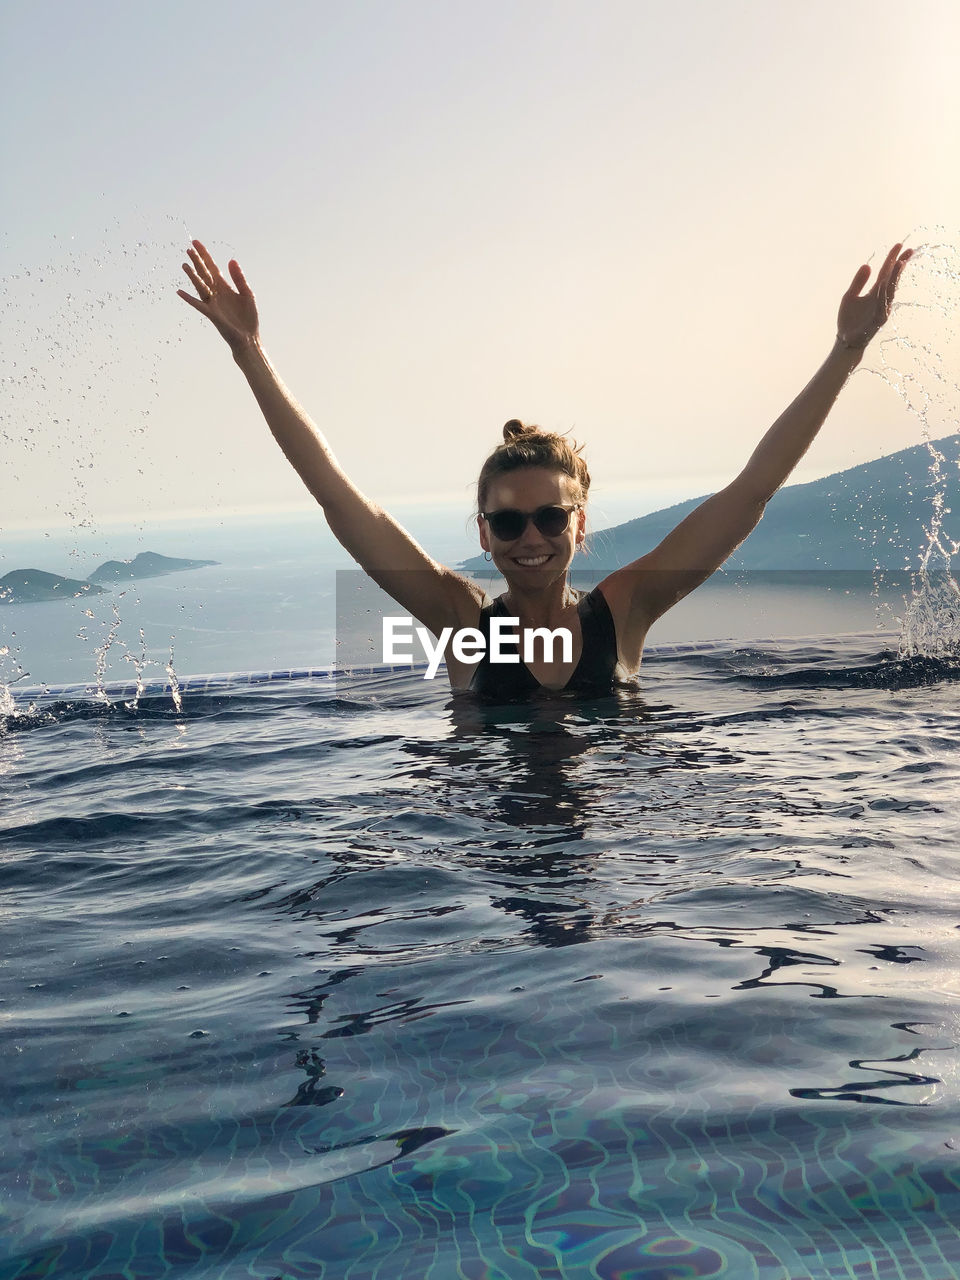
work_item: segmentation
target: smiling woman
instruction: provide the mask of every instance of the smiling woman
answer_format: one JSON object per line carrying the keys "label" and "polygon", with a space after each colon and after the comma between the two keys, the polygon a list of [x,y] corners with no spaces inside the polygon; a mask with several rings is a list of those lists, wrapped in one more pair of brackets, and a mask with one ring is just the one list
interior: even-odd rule
{"label": "smiling woman", "polygon": [[[478,483],[478,529],[481,546],[510,586],[508,593],[482,608],[479,626],[485,642],[476,669],[468,674],[455,655],[447,662],[454,684],[466,674],[471,691],[496,698],[520,698],[540,688],[588,694],[609,691],[618,673],[617,631],[604,594],[599,588],[583,596],[567,584],[570,562],[583,545],[590,476],[580,452],[563,437],[511,419],[504,427],[504,441],[484,463]],[[523,636],[566,634],[572,639],[557,661],[545,643],[538,655],[534,647],[525,645],[523,662],[511,663],[508,670],[496,658],[495,641],[499,624],[517,619]],[[537,616],[538,599],[560,587],[560,605],[548,619]]]}
{"label": "smiling woman", "polygon": [[[812,379],[765,434],[744,468],[729,485],[702,503],[650,552],[603,579],[589,595],[580,595],[567,582],[571,563],[583,539],[590,476],[578,450],[560,436],[512,420],[504,427],[504,442],[485,462],[478,486],[478,528],[481,545],[506,580],[508,591],[492,602],[478,584],[436,562],[398,523],[354,486],[337,462],[324,437],[282,383],[263,351],[255,298],[236,260],[229,263],[230,285],[201,241],[193,241],[184,268],[197,293],[179,292],[181,297],[215,325],[232,350],[279,445],[323,510],[332,531],[361,567],[397,602],[436,636],[478,630],[488,643],[479,664],[450,654],[446,667],[454,691],[472,690],[499,697],[521,696],[539,689],[596,693],[637,672],[650,625],[718,569],[761,519],[766,503],[789,476],[821,428],[830,409],[865,348],[889,316],[899,278],[912,252],[894,244],[867,293],[870,267],[860,266],[840,303],[835,344]],[[544,651],[540,659],[490,667],[490,626],[502,617],[517,618],[520,631],[569,629],[573,645],[556,660]]]}

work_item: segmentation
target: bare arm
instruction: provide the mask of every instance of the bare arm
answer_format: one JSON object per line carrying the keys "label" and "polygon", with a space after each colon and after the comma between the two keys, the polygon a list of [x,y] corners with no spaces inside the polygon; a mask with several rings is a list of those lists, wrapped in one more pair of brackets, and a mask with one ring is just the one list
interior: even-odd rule
{"label": "bare arm", "polygon": [[183,264],[198,296],[180,290],[178,295],[213,323],[229,345],[236,363],[243,373],[278,444],[324,512],[332,532],[357,562],[401,605],[436,633],[444,626],[473,625],[483,594],[476,585],[434,561],[392,517],[358,490],[339,466],[324,436],[282,382],[261,345],[255,298],[237,262],[227,264],[235,289],[225,280],[207,249],[197,240],[188,251],[192,265]]}
{"label": "bare arm", "polygon": [[866,264],[859,269],[839,308],[837,338],[829,355],[806,386],[765,434],[742,471],[731,483],[691,512],[654,550],[613,575],[603,585],[608,598],[620,601],[627,633],[641,636],[653,621],[711,575],[758,525],[768,501],[787,479],[817,435],[850,374],[860,362],[865,347],[889,315],[898,279],[912,252],[897,244],[889,253],[871,290],[861,298],[860,293],[871,271]]}

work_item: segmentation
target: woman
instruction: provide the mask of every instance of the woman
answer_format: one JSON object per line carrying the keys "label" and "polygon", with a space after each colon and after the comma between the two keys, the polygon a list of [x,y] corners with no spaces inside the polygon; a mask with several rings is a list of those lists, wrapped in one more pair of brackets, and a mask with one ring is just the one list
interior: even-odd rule
{"label": "woman", "polygon": [[[452,687],[507,697],[530,690],[608,691],[616,679],[638,670],[646,634],[654,621],[714,572],[758,524],[767,503],[804,455],[870,340],[888,318],[899,278],[913,251],[891,248],[870,290],[861,296],[871,268],[861,265],[840,304],[836,340],[821,368],[765,435],[739,476],[693,511],[651,552],[607,577],[583,599],[567,583],[568,569],[584,538],[589,476],[584,462],[563,438],[511,420],[504,429],[505,441],[484,464],[478,487],[478,526],[481,545],[509,586],[504,596],[491,604],[480,585],[434,561],[381,507],[367,499],[342,471],[323,437],[277,376],[261,345],[255,299],[236,260],[229,263],[230,285],[203,244],[194,240],[183,267],[197,293],[177,293],[217,327],[247,379],[274,437],[322,508],[334,535],[368,574],[408,612],[439,638],[474,633],[475,644],[447,650],[447,668]],[[569,652],[549,653],[545,643],[498,665],[491,661],[489,642],[504,617],[518,618],[522,635],[540,629],[569,632]]]}

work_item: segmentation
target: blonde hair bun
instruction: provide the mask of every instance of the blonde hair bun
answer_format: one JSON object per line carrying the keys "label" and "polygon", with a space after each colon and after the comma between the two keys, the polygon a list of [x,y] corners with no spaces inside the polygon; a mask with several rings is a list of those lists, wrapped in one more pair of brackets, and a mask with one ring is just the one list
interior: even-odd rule
{"label": "blonde hair bun", "polygon": [[503,437],[505,442],[509,444],[515,440],[526,435],[531,435],[540,434],[541,430],[538,426],[525,424],[520,419],[511,419],[504,424],[503,431]]}
{"label": "blonde hair bun", "polygon": [[503,426],[503,441],[484,462],[478,482],[478,511],[484,511],[488,486],[493,477],[526,467],[541,467],[558,470],[571,478],[578,487],[581,501],[586,501],[590,485],[590,475],[577,443],[557,433],[543,430],[539,426],[525,423],[518,419],[510,419]]}

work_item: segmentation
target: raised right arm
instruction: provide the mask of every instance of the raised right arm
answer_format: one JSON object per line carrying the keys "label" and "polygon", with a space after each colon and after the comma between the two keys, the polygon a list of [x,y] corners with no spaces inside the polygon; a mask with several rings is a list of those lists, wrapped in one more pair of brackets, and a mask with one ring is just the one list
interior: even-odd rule
{"label": "raised right arm", "polygon": [[236,260],[227,264],[235,289],[224,279],[211,255],[198,240],[187,250],[192,264],[183,267],[198,293],[196,297],[180,289],[179,296],[212,322],[230,346],[234,359],[246,378],[275,439],[321,507],[334,535],[354,559],[392,598],[437,634],[444,626],[474,626],[483,594],[477,585],[436,562],[389,514],[359,491],[342,470],[321,432],[282,382],[261,345],[255,298]]}

